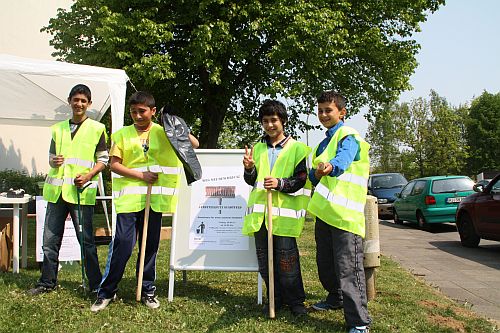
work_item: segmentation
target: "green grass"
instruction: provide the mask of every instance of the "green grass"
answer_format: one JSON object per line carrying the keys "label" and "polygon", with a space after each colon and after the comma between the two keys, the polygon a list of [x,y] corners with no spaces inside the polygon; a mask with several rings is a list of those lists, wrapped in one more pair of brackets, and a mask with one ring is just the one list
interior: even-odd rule
{"label": "green grass", "polygon": [[[187,284],[183,284],[181,271],[176,273],[175,295],[172,304],[167,301],[170,241],[162,241],[157,262],[157,287],[161,307],[157,310],[150,310],[135,301],[135,253],[129,262],[124,278],[119,285],[118,300],[99,313],[91,313],[89,309],[94,300],[77,289],[81,279],[79,270],[61,270],[59,276],[60,287],[57,291],[35,297],[26,296],[25,291],[34,285],[40,274],[34,259],[33,245],[29,250],[28,269],[22,269],[20,274],[0,273],[0,332],[201,332],[345,332],[342,312],[313,312],[302,318],[295,318],[286,310],[278,312],[275,320],[269,320],[262,315],[260,306],[256,304],[256,273],[238,273],[189,271]],[[468,309],[454,302],[420,280],[416,279],[388,258],[382,257],[381,267],[376,271],[377,298],[369,303],[369,311],[373,319],[372,332],[499,332],[491,323],[479,317]],[[307,223],[300,242],[302,272],[306,291],[306,306],[325,298],[325,293],[318,281],[315,260],[313,224]],[[103,268],[107,252],[107,246],[98,246],[99,257]],[[34,231],[30,230],[30,244],[34,244]]]}

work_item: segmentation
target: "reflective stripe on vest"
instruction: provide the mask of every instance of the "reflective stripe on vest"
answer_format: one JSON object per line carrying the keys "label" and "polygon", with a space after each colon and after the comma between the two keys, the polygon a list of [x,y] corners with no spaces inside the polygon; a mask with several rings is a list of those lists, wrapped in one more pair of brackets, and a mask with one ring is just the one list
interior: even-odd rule
{"label": "reflective stripe on vest", "polygon": [[315,192],[317,193],[330,202],[334,204],[342,206],[349,210],[353,210],[357,212],[364,213],[364,204],[354,201],[348,199],[340,195],[336,195],[329,191],[327,187],[320,183],[315,187]]}
{"label": "reflective stripe on vest", "polygon": [[[289,208],[272,207],[272,211],[273,217],[276,216],[286,217],[299,219],[300,218],[305,218],[306,213],[305,209],[298,210],[288,209]],[[266,209],[266,206],[262,204],[255,204],[247,208],[247,214],[250,214],[254,212],[259,213],[264,213]]]}
{"label": "reflective stripe on vest", "polygon": [[[311,195],[312,191],[312,190],[304,188],[302,188],[297,191],[292,193],[286,193],[287,195],[296,196],[302,195],[309,196]],[[264,187],[264,183],[262,182],[256,182],[253,188],[261,189],[265,189]]]}
{"label": "reflective stripe on vest", "polygon": [[69,159],[65,159],[63,165],[75,165],[91,169],[94,167],[95,163],[92,161],[85,160],[80,158],[67,158]]}
{"label": "reflective stripe on vest", "polygon": [[[113,191],[113,198],[117,199],[118,198],[125,195],[132,195],[134,194],[139,195],[143,195],[147,194],[147,186],[131,186],[123,188],[119,191]],[[152,186],[151,194],[167,195],[171,196],[179,194],[177,188],[171,188],[159,186]]]}
{"label": "reflective stripe on vest", "polygon": [[[74,178],[65,177],[64,179],[56,178],[54,178],[47,176],[45,180],[45,183],[50,184],[56,186],[63,186],[63,184],[74,185]],[[97,188],[98,185],[98,181],[90,181],[84,184],[87,188]],[[90,183],[90,185],[86,185]]]}
{"label": "reflective stripe on vest", "polygon": [[[156,173],[160,173],[168,175],[180,175],[181,173],[181,168],[179,167],[170,167],[155,165],[151,165],[153,166],[147,166],[134,168],[130,168],[130,169],[141,172],[145,172],[148,171]],[[113,172],[113,176],[117,178],[124,177]]]}

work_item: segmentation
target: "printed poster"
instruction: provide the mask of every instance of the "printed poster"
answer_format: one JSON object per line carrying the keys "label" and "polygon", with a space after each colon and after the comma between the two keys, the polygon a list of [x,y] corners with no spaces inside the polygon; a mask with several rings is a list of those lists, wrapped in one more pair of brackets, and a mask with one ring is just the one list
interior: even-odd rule
{"label": "printed poster", "polygon": [[242,234],[243,221],[245,214],[250,188],[243,179],[243,167],[203,167],[203,179],[192,184],[191,211],[189,238],[189,249],[212,250],[223,250],[230,251],[241,250],[245,251],[249,249],[249,237]]}
{"label": "printed poster", "polygon": [[[79,261],[81,256],[79,244],[71,217],[68,214],[65,224],[64,234],[60,250],[59,257],[59,262],[68,261]],[[36,199],[36,262],[43,262],[43,236],[45,215],[47,207],[47,201],[44,200],[42,196],[37,196]]]}

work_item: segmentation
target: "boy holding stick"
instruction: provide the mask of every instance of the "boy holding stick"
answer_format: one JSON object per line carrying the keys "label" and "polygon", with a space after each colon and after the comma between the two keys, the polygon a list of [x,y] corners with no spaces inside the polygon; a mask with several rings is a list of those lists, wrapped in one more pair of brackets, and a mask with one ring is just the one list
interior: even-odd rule
{"label": "boy holding stick", "polygon": [[327,130],[326,137],[313,151],[313,166],[308,177],[315,186],[315,191],[306,210],[316,216],[315,235],[317,252],[316,256],[319,278],[323,286],[329,292],[325,300],[314,304],[312,308],[319,311],[325,311],[343,308],[345,320],[350,333],[368,333],[371,320],[368,313],[365,278],[363,264],[363,238],[365,234],[364,206],[366,199],[369,168],[369,160],[368,156],[369,144],[364,141],[354,129],[344,125],[344,120],[346,113],[346,99],[335,91],[325,91],[318,98],[318,119]]}
{"label": "boy holding stick", "polygon": [[[110,245],[106,268],[95,303],[91,307],[91,311],[96,312],[102,310],[115,298],[119,283],[123,276],[126,264],[131,255],[137,239],[143,239],[143,233],[147,232],[147,243],[140,249],[136,268],[138,280],[143,282],[138,288],[142,289],[141,300],[146,306],[154,310],[161,305],[155,295],[156,261],[160,238],[162,212],[175,212],[178,198],[176,194],[181,170],[181,164],[168,140],[162,127],[151,120],[156,112],[155,101],[152,95],[146,92],[138,91],[129,98],[130,112],[134,124],[121,129],[112,135],[113,146],[110,152],[111,158],[111,170],[119,176],[113,178],[113,190],[114,202],[117,214],[116,232]],[[141,253],[144,257],[143,275],[139,277]],[[148,209],[147,201],[151,202],[148,218],[144,214]],[[145,221],[149,222],[145,232]]]}
{"label": "boy holding stick", "polygon": [[[299,254],[296,239],[300,236],[305,218],[305,210],[310,194],[310,187],[307,183],[306,159],[311,151],[309,147],[284,134],[284,127],[287,121],[286,107],[281,102],[274,100],[265,100],[259,110],[259,119],[266,134],[262,141],[249,150],[247,146],[243,162],[245,170],[244,177],[246,183],[253,187],[248,203],[247,214],[245,218],[242,232],[247,235],[255,237],[255,243],[260,274],[266,283],[270,304],[263,309],[265,313],[269,312],[271,319],[274,315],[272,293],[274,290],[275,306],[277,311],[284,305],[288,306],[294,315],[303,315],[307,312],[304,306],[305,295],[300,268]],[[269,282],[268,255],[268,216],[272,214],[272,237],[273,251],[274,280]],[[271,191],[271,214],[266,213],[267,191]]]}

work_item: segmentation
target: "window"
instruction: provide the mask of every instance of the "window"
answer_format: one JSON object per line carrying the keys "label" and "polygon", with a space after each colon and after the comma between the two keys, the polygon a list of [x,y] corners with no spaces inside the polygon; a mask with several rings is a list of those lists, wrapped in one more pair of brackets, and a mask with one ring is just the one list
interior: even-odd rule
{"label": "window", "polygon": [[500,192],[500,179],[496,181],[497,182],[493,184],[491,188],[491,193],[495,194],[499,194]]}
{"label": "window", "polygon": [[427,181],[417,181],[411,193],[411,195],[419,195],[423,193],[426,186]]}
{"label": "window", "polygon": [[438,180],[434,180],[432,187],[432,192],[436,194],[441,193],[452,193],[464,191],[473,191],[473,187],[474,183],[471,179],[467,177],[461,178],[450,178]]}
{"label": "window", "polygon": [[412,190],[414,185],[415,185],[415,182],[411,182],[406,185],[401,192],[401,198],[405,198],[406,197],[410,194]]}

